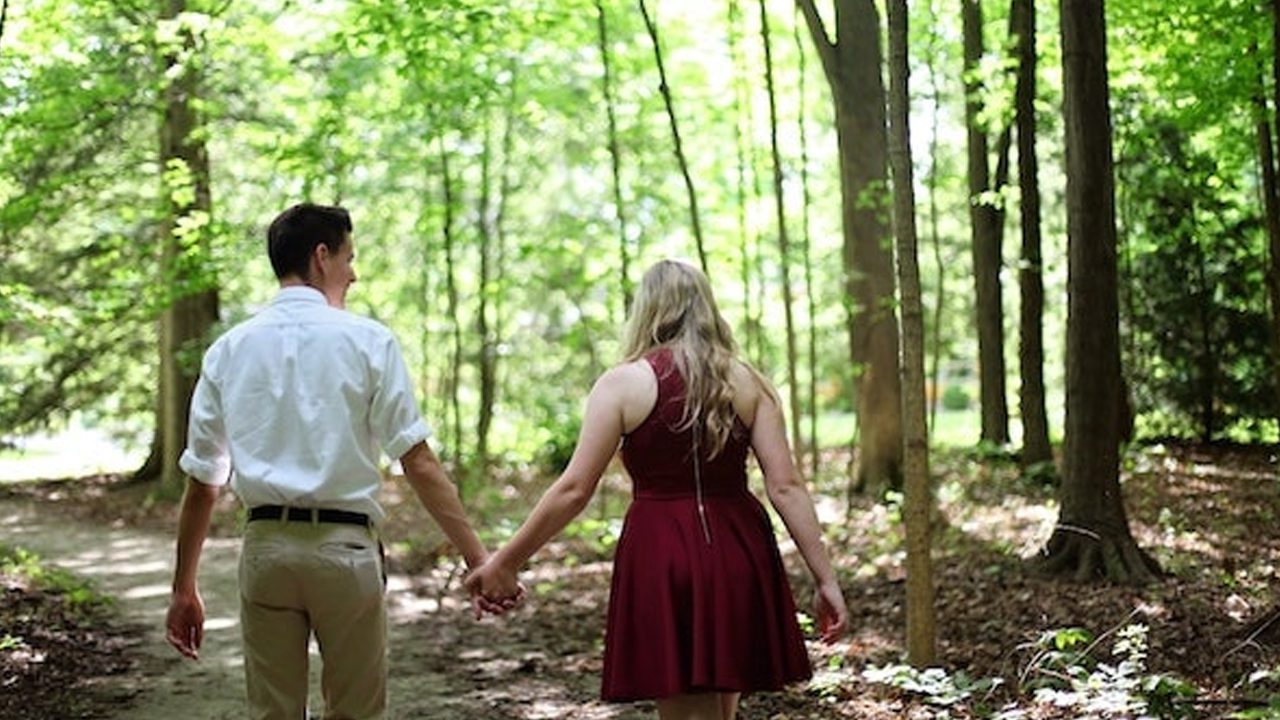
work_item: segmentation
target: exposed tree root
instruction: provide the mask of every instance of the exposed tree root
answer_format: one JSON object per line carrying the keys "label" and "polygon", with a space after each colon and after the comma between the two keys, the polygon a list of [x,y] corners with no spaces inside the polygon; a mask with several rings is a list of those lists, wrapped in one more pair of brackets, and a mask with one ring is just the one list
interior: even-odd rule
{"label": "exposed tree root", "polygon": [[1127,533],[1103,536],[1087,529],[1058,526],[1040,555],[1028,562],[1031,572],[1045,576],[1068,577],[1077,583],[1103,579],[1120,584],[1140,586],[1159,580],[1164,575],[1157,562],[1137,545]]}

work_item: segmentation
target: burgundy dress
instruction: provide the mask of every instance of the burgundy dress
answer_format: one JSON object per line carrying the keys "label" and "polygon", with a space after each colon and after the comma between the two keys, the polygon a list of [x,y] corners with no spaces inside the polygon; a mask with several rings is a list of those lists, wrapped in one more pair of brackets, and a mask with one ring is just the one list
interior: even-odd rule
{"label": "burgundy dress", "polygon": [[811,672],[788,583],[767,513],[748,489],[745,464],[749,447],[749,430],[739,422],[723,450],[713,459],[700,461],[705,527],[697,505],[692,432],[675,432],[683,414],[685,385],[667,348],[646,356],[659,381],[654,411],[622,441],[622,459],[634,483],[633,498],[616,551],[606,633],[602,695],[608,701],[657,699],[683,693],[777,690],[789,682],[809,679]]}

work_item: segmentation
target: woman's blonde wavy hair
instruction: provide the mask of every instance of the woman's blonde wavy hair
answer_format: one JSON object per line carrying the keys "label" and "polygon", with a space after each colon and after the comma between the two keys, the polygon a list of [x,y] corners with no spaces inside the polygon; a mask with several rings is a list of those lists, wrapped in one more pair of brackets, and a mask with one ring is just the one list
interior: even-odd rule
{"label": "woman's blonde wavy hair", "polygon": [[[712,459],[725,447],[737,418],[730,374],[737,359],[738,349],[730,328],[718,310],[708,280],[702,271],[687,262],[663,259],[645,273],[633,305],[624,343],[624,359],[628,362],[638,360],[656,348],[669,347],[686,386],[686,400],[683,419],[677,430],[702,427],[701,444]],[[754,369],[744,363],[764,390],[773,396],[772,388]]]}

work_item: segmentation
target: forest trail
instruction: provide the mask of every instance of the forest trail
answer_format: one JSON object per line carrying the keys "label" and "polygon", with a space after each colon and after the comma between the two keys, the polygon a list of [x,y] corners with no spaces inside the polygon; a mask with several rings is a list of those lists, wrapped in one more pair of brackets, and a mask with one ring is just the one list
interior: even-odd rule
{"label": "forest trail", "polygon": [[[164,642],[163,629],[172,570],[173,538],[168,534],[67,518],[54,507],[26,498],[0,498],[0,543],[29,549],[44,560],[93,581],[98,590],[117,599],[120,618],[140,631],[140,661],[131,672],[97,679],[117,701],[99,717],[133,720],[170,720],[176,717],[205,720],[242,719],[245,711],[238,621],[237,540],[212,538],[206,543],[200,570],[201,591],[206,607],[206,634],[199,662],[185,661]],[[643,706],[606,706],[595,699],[597,672],[584,671],[589,658],[548,657],[548,639],[529,625],[513,633],[511,624],[528,620],[529,610],[518,611],[514,618],[474,621],[455,583],[451,591],[431,598],[420,595],[410,577],[393,574],[389,579],[391,663],[389,719],[484,720],[510,718],[556,718],[633,720],[650,716]],[[312,649],[312,707],[319,710],[318,657]]]}

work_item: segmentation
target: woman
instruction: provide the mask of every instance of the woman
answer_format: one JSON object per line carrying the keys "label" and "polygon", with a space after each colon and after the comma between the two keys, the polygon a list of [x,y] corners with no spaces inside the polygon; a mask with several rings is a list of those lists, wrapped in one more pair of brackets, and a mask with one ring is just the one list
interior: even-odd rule
{"label": "woman", "polygon": [[661,720],[733,720],[741,692],[779,689],[787,683],[809,678],[810,670],[790,591],[766,511],[747,489],[746,455],[753,450],[762,469],[769,498],[791,534],[817,585],[815,609],[824,640],[836,640],[846,628],[847,610],[824,546],[812,501],[793,464],[778,398],[766,379],[740,359],[728,325],[718,312],[706,276],[689,264],[670,260],[657,263],[643,276],[625,343],[625,362],[600,376],[589,396],[579,442],[564,474],[551,486],[511,541],[467,579],[468,588],[495,603],[520,593],[516,573],[532,555],[586,507],[601,476],[621,442],[623,461],[634,482],[634,495],[617,548],[608,615],[602,694],[606,701],[656,700]]}

